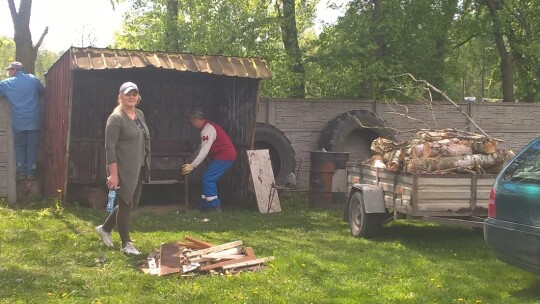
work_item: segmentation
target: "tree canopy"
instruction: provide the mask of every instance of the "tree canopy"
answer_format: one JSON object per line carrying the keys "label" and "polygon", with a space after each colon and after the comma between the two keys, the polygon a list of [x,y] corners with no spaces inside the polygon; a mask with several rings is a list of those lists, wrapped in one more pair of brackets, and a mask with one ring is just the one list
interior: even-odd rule
{"label": "tree canopy", "polygon": [[315,32],[315,7],[321,0],[240,0],[236,1],[214,0],[110,0],[112,4],[126,1],[132,6],[126,16],[122,32],[117,34],[115,43],[110,47],[205,54],[265,58],[269,63],[273,76],[272,80],[263,82],[261,95],[271,97],[345,98],[382,98],[393,97],[391,76],[409,73],[434,85],[457,101],[467,96],[508,101],[537,102],[540,98],[540,51],[540,21],[537,17],[540,12],[539,0],[520,1],[514,0],[398,0],[394,1],[372,0],[347,0],[345,13],[335,24],[325,25],[320,33]]}

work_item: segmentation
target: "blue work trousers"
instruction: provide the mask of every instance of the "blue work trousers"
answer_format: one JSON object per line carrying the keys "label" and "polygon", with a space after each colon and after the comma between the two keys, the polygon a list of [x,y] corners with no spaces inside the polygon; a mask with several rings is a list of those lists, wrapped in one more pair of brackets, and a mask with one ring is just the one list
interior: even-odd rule
{"label": "blue work trousers", "polygon": [[39,137],[39,130],[13,130],[14,140],[14,147],[16,162],[16,170],[19,175],[35,176],[36,165],[37,159],[37,148]]}
{"label": "blue work trousers", "polygon": [[218,197],[217,182],[222,175],[231,167],[234,161],[218,160],[213,160],[210,164],[203,176],[202,182],[203,184],[203,191],[201,203],[202,207],[212,207],[219,206],[221,203]]}

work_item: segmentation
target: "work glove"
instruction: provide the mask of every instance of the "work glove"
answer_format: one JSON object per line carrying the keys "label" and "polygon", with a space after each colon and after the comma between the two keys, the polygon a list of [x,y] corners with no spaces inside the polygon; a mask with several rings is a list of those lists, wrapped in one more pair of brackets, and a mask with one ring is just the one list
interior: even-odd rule
{"label": "work glove", "polygon": [[190,164],[186,164],[182,165],[181,169],[181,173],[182,175],[186,175],[188,174],[194,169],[192,165]]}

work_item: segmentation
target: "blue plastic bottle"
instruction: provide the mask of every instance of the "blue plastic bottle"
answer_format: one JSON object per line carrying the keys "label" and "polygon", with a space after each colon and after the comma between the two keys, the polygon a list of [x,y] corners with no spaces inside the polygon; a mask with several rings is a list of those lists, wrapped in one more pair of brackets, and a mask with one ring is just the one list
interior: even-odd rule
{"label": "blue plastic bottle", "polygon": [[110,214],[112,212],[114,208],[114,204],[116,196],[116,191],[113,189],[111,189],[108,194],[108,201],[106,209]]}

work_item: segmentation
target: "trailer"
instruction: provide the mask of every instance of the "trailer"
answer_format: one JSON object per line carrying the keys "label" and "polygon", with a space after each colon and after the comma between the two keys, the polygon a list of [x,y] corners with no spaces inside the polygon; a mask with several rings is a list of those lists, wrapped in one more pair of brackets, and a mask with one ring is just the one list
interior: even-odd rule
{"label": "trailer", "polygon": [[481,229],[484,220],[487,216],[487,208],[490,197],[491,188],[495,179],[496,175],[492,174],[428,174],[397,172],[392,172],[385,168],[378,168],[350,161],[347,165],[347,200],[344,207],[343,220],[348,223],[352,236],[368,238],[376,235],[380,230],[381,226],[395,219],[405,219],[466,226]]}

